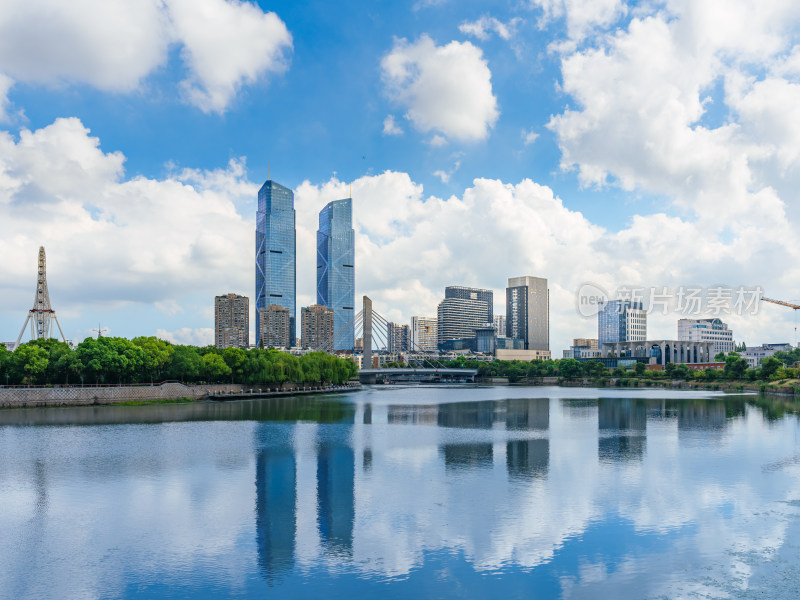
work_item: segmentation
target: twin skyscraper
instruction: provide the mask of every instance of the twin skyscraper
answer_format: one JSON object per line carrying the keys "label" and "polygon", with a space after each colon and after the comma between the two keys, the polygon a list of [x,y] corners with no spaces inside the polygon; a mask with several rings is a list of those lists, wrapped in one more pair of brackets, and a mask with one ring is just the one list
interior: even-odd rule
{"label": "twin skyscraper", "polygon": [[[257,346],[268,345],[262,338],[262,321],[268,307],[280,307],[289,313],[288,346],[296,346],[297,325],[296,316],[296,282],[297,276],[296,229],[293,191],[269,179],[259,189],[256,228],[256,342]],[[316,291],[317,303],[333,311],[333,351],[352,351],[354,347],[355,322],[354,247],[354,231],[352,225],[352,198],[331,201],[319,212],[319,227],[317,233],[316,272]]]}

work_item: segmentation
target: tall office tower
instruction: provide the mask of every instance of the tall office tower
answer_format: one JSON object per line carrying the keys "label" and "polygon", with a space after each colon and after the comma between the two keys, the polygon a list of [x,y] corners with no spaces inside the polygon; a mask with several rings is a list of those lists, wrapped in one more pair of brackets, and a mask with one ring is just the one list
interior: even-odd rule
{"label": "tall office tower", "polygon": [[438,323],[436,318],[412,316],[411,320],[410,337],[410,350],[413,352],[419,351],[436,352],[438,347]]}
{"label": "tall office tower", "polygon": [[629,300],[618,300],[606,301],[598,313],[598,338],[599,344],[632,341],[645,341],[647,336],[647,314],[644,310],[642,302]]}
{"label": "tall office tower", "polygon": [[524,340],[524,349],[531,350],[549,350],[549,292],[546,278],[523,276],[508,279],[508,286],[506,290],[506,337]]}
{"label": "tall office tower", "polygon": [[487,307],[487,312],[481,324],[493,323],[493,290],[466,287],[462,286],[449,286],[445,288],[445,299],[453,299],[476,300],[485,302]]}
{"label": "tall office tower", "polygon": [[279,305],[272,304],[263,309],[259,309],[259,325],[260,329],[258,337],[264,348],[290,348],[290,315],[288,310]]}
{"label": "tall office tower", "polygon": [[507,323],[505,315],[494,315],[493,325],[496,331],[497,337],[506,337],[506,332],[507,328],[506,323]]}
{"label": "tall office tower", "polygon": [[318,305],[312,305],[301,309],[301,327],[302,333],[301,344],[303,348],[318,351],[331,352],[333,342],[334,320],[334,314],[332,310],[324,306]]}
{"label": "tall office tower", "polygon": [[387,328],[388,346],[387,351],[390,353],[408,352],[410,344],[410,329],[408,325],[400,325],[390,321]]}
{"label": "tall office tower", "polygon": [[290,340],[295,340],[296,334],[296,238],[294,200],[293,191],[268,179],[259,190],[256,230],[256,344],[260,346],[260,310],[270,305],[279,305],[290,311]]}
{"label": "tall office tower", "polygon": [[348,198],[330,202],[319,212],[319,228],[317,234],[317,304],[333,309],[334,319],[334,333],[333,350],[353,351],[354,347],[355,330],[354,315],[354,231],[352,227],[352,200]]}
{"label": "tall office tower", "polygon": [[440,348],[446,341],[454,339],[475,338],[475,330],[481,327],[486,323],[487,307],[487,301],[473,299],[451,298],[445,298],[438,306],[437,332],[438,344]]}
{"label": "tall office tower", "polygon": [[720,318],[692,319],[683,318],[678,321],[678,341],[687,341],[713,342],[715,355],[721,352],[728,353],[734,351],[733,334],[726,323],[722,322]]}
{"label": "tall office tower", "polygon": [[215,297],[215,344],[217,348],[237,347],[246,349],[249,345],[249,298],[230,293],[225,295]]}

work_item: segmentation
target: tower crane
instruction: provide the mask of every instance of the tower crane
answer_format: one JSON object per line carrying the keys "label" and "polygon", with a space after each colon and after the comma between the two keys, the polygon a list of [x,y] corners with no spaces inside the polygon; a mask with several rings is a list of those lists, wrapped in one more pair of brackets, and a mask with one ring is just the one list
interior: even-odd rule
{"label": "tower crane", "polygon": [[762,297],[761,299],[766,302],[769,302],[774,304],[784,306],[793,309],[794,313],[795,320],[794,329],[794,336],[795,346],[797,346],[797,312],[800,308],[800,305],[791,303],[784,301],[778,300]]}

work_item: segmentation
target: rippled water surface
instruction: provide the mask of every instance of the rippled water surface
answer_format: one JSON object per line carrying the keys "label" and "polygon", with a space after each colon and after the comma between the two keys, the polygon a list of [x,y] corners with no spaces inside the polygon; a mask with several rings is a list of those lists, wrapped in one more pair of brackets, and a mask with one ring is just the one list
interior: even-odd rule
{"label": "rippled water surface", "polygon": [[800,576],[800,431],[792,404],[757,398],[686,392],[504,387],[377,387],[343,395],[183,405],[0,410],[0,596],[7,598],[411,598],[797,598]]}

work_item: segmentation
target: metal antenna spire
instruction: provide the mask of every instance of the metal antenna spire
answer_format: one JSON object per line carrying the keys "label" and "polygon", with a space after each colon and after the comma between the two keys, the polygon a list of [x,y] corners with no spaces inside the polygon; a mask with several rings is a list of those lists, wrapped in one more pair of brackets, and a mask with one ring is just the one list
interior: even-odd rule
{"label": "metal antenna spire", "polygon": [[44,246],[39,249],[37,284],[33,307],[29,312],[14,348],[18,348],[29,321],[31,329],[31,339],[45,339],[51,337],[51,320],[55,322],[63,342],[67,342],[56,316],[55,312],[51,307],[46,278],[46,258]]}

